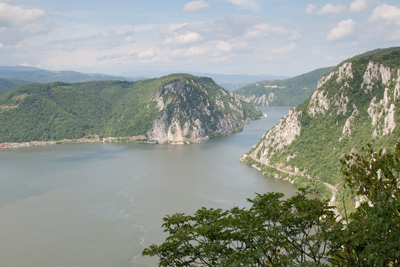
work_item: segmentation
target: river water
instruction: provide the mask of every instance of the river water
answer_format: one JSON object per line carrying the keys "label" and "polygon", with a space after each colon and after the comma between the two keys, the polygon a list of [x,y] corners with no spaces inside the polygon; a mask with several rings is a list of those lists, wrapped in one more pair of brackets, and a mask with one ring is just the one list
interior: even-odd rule
{"label": "river water", "polygon": [[201,144],[183,145],[116,144],[75,144],[11,149],[0,151],[0,266],[140,266],[157,266],[157,259],[139,256],[143,249],[153,243],[161,243],[166,236],[161,227],[163,216],[177,212],[192,213],[201,207],[228,208],[235,206],[249,206],[245,199],[254,197],[256,193],[278,191],[290,196],[297,190],[289,183],[264,176],[254,169],[239,162],[239,158],[258,142],[262,134],[278,122],[289,111],[288,107],[269,107],[261,109],[269,117],[246,124],[243,132],[225,137],[216,138]]}

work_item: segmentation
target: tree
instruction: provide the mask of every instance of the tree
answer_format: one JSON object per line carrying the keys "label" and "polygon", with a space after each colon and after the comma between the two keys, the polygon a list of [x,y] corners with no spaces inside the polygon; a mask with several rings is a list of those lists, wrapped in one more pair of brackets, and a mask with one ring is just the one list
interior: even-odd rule
{"label": "tree", "polygon": [[336,256],[332,262],[338,265],[365,266],[398,266],[400,263],[400,174],[400,143],[397,143],[393,153],[386,153],[382,149],[375,153],[370,145],[365,149],[363,149],[364,155],[354,154],[346,155],[342,162],[342,172],[344,176],[346,184],[354,191],[362,203],[350,216],[346,227],[337,231],[335,237],[331,242],[337,245],[331,250],[331,254]]}
{"label": "tree", "polygon": [[400,142],[391,154],[381,150],[375,153],[370,145],[363,151],[363,155],[352,153],[345,156],[341,162],[345,183],[363,200],[359,207],[348,217],[339,221],[326,201],[318,199],[307,199],[307,190],[302,190],[290,199],[283,200],[283,194],[279,193],[258,194],[254,199],[247,199],[253,205],[248,209],[235,207],[229,210],[200,208],[194,215],[177,214],[165,217],[163,226],[170,235],[162,245],[152,245],[143,251],[143,255],[159,256],[159,266],[330,266],[398,266],[400,262]]}
{"label": "tree", "polygon": [[306,198],[306,191],[302,190],[296,195],[286,200],[282,200],[283,194],[279,193],[258,194],[254,199],[248,199],[252,204],[250,209],[236,207],[225,211],[218,209],[200,209],[193,215],[177,214],[165,217],[163,226],[170,235],[161,246],[153,245],[143,251],[143,255],[156,256],[160,257],[159,266],[278,266],[287,265],[324,266],[327,262],[327,252],[330,245],[327,237],[331,229],[337,224],[334,215],[326,201]]}

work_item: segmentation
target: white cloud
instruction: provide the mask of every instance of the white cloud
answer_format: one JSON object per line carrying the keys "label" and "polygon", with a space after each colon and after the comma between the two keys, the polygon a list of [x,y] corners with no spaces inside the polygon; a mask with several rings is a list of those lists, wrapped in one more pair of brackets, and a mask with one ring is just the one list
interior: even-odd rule
{"label": "white cloud", "polygon": [[0,42],[0,49],[4,47],[4,44]]}
{"label": "white cloud", "polygon": [[290,51],[297,49],[297,44],[292,42],[292,43],[289,44],[283,47],[278,48],[274,49],[274,52],[278,54],[284,54]]}
{"label": "white cloud", "polygon": [[40,34],[47,33],[51,30],[53,25],[50,21],[44,20],[45,11],[38,9],[26,9],[22,7],[13,5],[0,2],[0,39],[3,44],[7,47],[13,47],[17,50],[16,44],[23,42],[28,39],[35,36]]}
{"label": "white cloud", "polygon": [[253,0],[226,0],[226,1],[235,5],[239,6],[240,9],[245,9],[257,11],[259,8],[258,4]]}
{"label": "white cloud", "polygon": [[165,39],[163,42],[164,45],[173,45],[186,44],[200,41],[202,38],[198,33],[194,32],[190,32],[190,33],[179,35]]}
{"label": "white cloud", "polygon": [[232,46],[227,42],[223,41],[218,41],[217,43],[217,47],[220,51],[224,51],[228,52],[232,50]]}
{"label": "white cloud", "polygon": [[160,56],[163,55],[159,62],[173,62],[177,60],[187,60],[193,62],[194,58],[203,60],[204,55],[207,55],[207,62],[218,62],[222,60],[229,62],[233,60],[237,62],[238,58],[246,60],[246,57],[251,57],[257,61],[269,56],[286,53],[297,48],[297,44],[293,40],[300,38],[300,34],[294,31],[281,26],[266,23],[264,18],[252,16],[235,15],[221,18],[215,21],[186,23],[184,24],[159,25],[157,29],[163,42],[160,48]]}
{"label": "white cloud", "polygon": [[156,54],[154,50],[155,49],[150,48],[149,49],[139,53],[138,56],[138,58],[153,58]]}
{"label": "white cloud", "polygon": [[346,9],[346,7],[345,5],[341,5],[335,6],[330,4],[326,4],[318,13],[318,15],[322,15],[337,14],[343,13]]}
{"label": "white cloud", "polygon": [[22,26],[36,21],[41,18],[45,15],[45,11],[36,8],[32,9],[25,9],[19,6],[15,6],[9,5],[5,3],[0,3],[0,26],[7,26],[5,27],[13,26]]}
{"label": "white cloud", "polygon": [[348,20],[343,20],[339,22],[337,26],[331,30],[327,37],[327,40],[330,41],[338,40],[343,38],[352,33],[353,33],[355,25],[355,22],[351,19],[346,19]]}
{"label": "white cloud", "polygon": [[133,33],[134,32],[134,28],[130,25],[124,25],[120,27],[116,32],[117,35],[128,35]]}
{"label": "white cloud", "polygon": [[367,0],[356,0],[350,4],[349,11],[352,12],[360,12],[365,9],[369,6],[369,4]]}
{"label": "white cloud", "polygon": [[306,13],[307,14],[313,14],[315,9],[316,9],[316,5],[310,4],[308,6],[307,4]]}
{"label": "white cloud", "polygon": [[293,31],[290,37],[288,38],[291,40],[296,40],[300,38],[301,38],[302,35],[294,31]]}
{"label": "white cloud", "polygon": [[134,40],[133,36],[128,36],[124,38],[124,42],[129,43],[129,42],[133,42]]}
{"label": "white cloud", "polygon": [[209,54],[209,48],[204,46],[195,46],[190,48],[178,49],[172,50],[168,56],[173,59],[182,59],[194,57],[199,56],[206,54]]}
{"label": "white cloud", "polygon": [[369,17],[370,21],[374,22],[378,22],[380,21],[386,24],[393,24],[399,26],[400,26],[400,7],[385,4],[383,5],[375,8],[370,18]]}
{"label": "white cloud", "polygon": [[182,9],[182,11],[187,12],[191,12],[206,8],[208,8],[211,6],[207,3],[203,1],[205,0],[200,0],[198,1],[193,1],[186,4]]}
{"label": "white cloud", "polygon": [[192,47],[188,48],[185,54],[187,57],[198,56],[208,53],[209,50],[205,47]]}
{"label": "white cloud", "polygon": [[264,23],[259,23],[261,24],[257,24],[249,28],[246,34],[246,37],[256,37],[267,36],[271,34],[284,34],[288,31],[287,30],[281,27],[277,26],[272,26],[268,24]]}
{"label": "white cloud", "polygon": [[169,36],[175,34],[177,34],[177,32],[183,30],[185,26],[189,25],[186,23],[179,24],[175,23],[170,23],[168,24],[158,25],[155,27],[159,32],[161,35],[165,36]]}

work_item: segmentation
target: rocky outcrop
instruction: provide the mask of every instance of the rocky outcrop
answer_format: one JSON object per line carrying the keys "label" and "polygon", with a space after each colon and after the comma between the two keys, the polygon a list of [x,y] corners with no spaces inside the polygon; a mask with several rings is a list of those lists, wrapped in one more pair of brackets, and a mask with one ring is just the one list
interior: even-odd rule
{"label": "rocky outcrop", "polygon": [[238,98],[246,102],[256,104],[254,105],[261,106],[268,106],[277,99],[276,93],[275,95],[274,92],[270,92],[267,97],[267,95],[265,94],[260,95],[262,96],[250,95],[252,96],[237,95]]}
{"label": "rocky outcrop", "polygon": [[[352,128],[356,129],[358,125],[353,125],[355,120],[360,114],[359,109],[363,110],[363,106],[363,102],[357,101],[349,90],[355,90],[348,84],[354,77],[352,68],[353,62],[345,62],[335,70],[323,76],[320,80],[318,84],[319,89],[314,92],[311,96],[306,107],[307,113],[310,117],[314,118],[319,115],[323,116],[317,120],[323,121],[336,116],[343,116],[347,117],[340,126],[339,122],[340,118],[336,119],[336,123],[341,129],[341,136],[336,139],[342,141],[346,138],[352,138]],[[397,126],[396,105],[396,101],[400,96],[400,70],[387,67],[380,63],[373,62],[369,62],[363,74],[363,82],[359,85],[360,90],[365,90],[365,94],[371,94],[374,90],[376,94],[370,101],[367,110],[366,110],[370,118],[370,126],[371,140],[391,134]],[[300,130],[302,127],[302,110],[292,109],[287,116],[284,117],[280,123],[265,134],[260,143],[253,154],[254,156],[258,154],[258,159],[263,160],[268,164],[273,155],[286,149],[296,138],[300,136]],[[336,92],[332,93],[330,87],[334,85],[340,89]],[[383,92],[383,97],[379,98],[379,92]],[[258,153],[261,149],[262,153]]]}
{"label": "rocky outcrop", "polygon": [[240,100],[232,94],[230,94],[220,87],[212,87],[203,85],[194,79],[184,80],[178,79],[162,86],[154,95],[152,99],[155,103],[160,112],[154,121],[152,127],[148,130],[147,135],[150,142],[163,143],[171,143],[178,144],[200,142],[217,135],[226,135],[240,130],[246,120],[245,112]]}
{"label": "rocky outcrop", "polygon": [[324,91],[323,91],[318,90],[313,93],[311,97],[310,102],[308,109],[308,113],[313,117],[319,114],[325,114],[325,112],[329,109],[330,105],[330,101],[326,96]]}
{"label": "rocky outcrop", "polygon": [[318,83],[318,88],[310,97],[297,107],[292,109],[282,120],[262,137],[259,143],[252,148],[244,157],[251,157],[261,170],[260,164],[280,170],[285,169],[298,169],[308,179],[321,180],[326,183],[334,184],[340,182],[340,158],[354,149],[359,151],[369,143],[380,148],[391,148],[398,141],[400,114],[398,115],[400,94],[400,48],[393,48],[357,56],[342,63],[321,77]]}
{"label": "rocky outcrop", "polygon": [[371,92],[375,84],[379,79],[382,83],[383,84],[387,84],[391,78],[391,69],[388,67],[386,67],[382,64],[375,62],[369,62],[369,63],[365,72],[363,76],[363,82],[361,86],[363,88],[365,88],[365,93]]}
{"label": "rocky outcrop", "polygon": [[[249,103],[252,103],[258,106],[269,106],[271,101],[275,100],[277,98],[270,96],[272,97],[267,96],[266,94],[262,94],[262,95],[257,97],[256,95],[247,96],[241,95],[237,95],[238,98]],[[272,92],[268,95],[272,95],[275,96]],[[272,100],[269,100],[270,99]]]}
{"label": "rocky outcrop", "polygon": [[301,127],[299,117],[301,117],[302,113],[301,111],[296,111],[296,108],[292,108],[286,116],[281,119],[279,123],[266,133],[265,133],[260,142],[255,148],[253,152],[251,153],[252,157],[257,158],[267,164],[269,164],[270,157],[292,143],[301,133]]}
{"label": "rocky outcrop", "polygon": [[372,134],[374,138],[381,137],[392,133],[396,126],[395,115],[395,104],[391,102],[391,98],[389,95],[389,88],[385,88],[384,98],[378,102],[375,96],[372,100],[370,104],[368,109],[368,113],[372,121],[372,125],[374,129]]}
{"label": "rocky outcrop", "polygon": [[343,127],[342,134],[342,135],[339,140],[340,141],[342,141],[345,137],[350,138],[351,136],[352,130],[351,132],[351,127],[353,123],[354,117],[358,114],[358,110],[356,106],[354,104],[353,108],[353,112],[349,118],[346,121]]}

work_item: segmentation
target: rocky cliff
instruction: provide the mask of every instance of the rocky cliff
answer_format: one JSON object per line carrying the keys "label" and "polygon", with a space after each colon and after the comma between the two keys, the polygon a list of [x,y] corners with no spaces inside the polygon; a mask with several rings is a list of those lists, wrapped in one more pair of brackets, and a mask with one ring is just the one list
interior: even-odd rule
{"label": "rocky cliff", "polygon": [[180,143],[197,142],[202,141],[214,136],[223,135],[227,135],[241,130],[246,120],[250,119],[242,105],[241,101],[231,93],[218,86],[210,79],[202,78],[202,81],[194,77],[190,77],[187,79],[177,79],[166,84],[157,90],[152,99],[156,102],[159,113],[153,122],[151,129],[147,130],[148,139],[153,142],[164,143]]}
{"label": "rocky cliff", "polygon": [[[264,167],[264,171],[272,173],[281,171],[279,176],[285,177],[295,183],[297,179],[303,179],[303,183],[313,184],[314,187],[319,187],[323,181],[335,185],[341,182],[340,167],[340,158],[351,151],[359,151],[369,143],[376,148],[392,148],[398,139],[400,132],[399,122],[400,118],[400,48],[374,50],[347,60],[340,64],[322,77],[318,83],[317,90],[305,101],[300,105],[294,108],[275,126],[263,136],[259,143],[242,158],[252,164],[257,163],[258,167]],[[285,171],[291,171],[290,178]]]}

